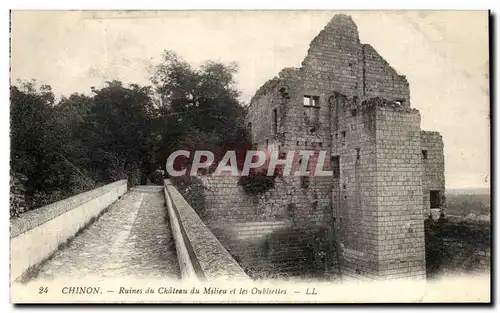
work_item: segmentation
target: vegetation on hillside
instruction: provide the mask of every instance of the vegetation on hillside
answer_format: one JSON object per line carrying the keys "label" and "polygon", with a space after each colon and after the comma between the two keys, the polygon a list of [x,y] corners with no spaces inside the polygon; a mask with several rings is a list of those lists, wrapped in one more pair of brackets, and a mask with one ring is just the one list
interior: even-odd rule
{"label": "vegetation on hillside", "polygon": [[490,214],[491,202],[491,196],[488,194],[447,194],[446,199],[446,213],[448,214],[466,217],[470,214],[479,215],[486,215]]}

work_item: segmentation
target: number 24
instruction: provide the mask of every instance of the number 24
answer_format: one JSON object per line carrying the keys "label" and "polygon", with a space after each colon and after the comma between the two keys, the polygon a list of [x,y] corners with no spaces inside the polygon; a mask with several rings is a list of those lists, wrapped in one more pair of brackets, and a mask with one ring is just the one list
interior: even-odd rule
{"label": "number 24", "polygon": [[39,294],[48,293],[48,287],[39,287]]}

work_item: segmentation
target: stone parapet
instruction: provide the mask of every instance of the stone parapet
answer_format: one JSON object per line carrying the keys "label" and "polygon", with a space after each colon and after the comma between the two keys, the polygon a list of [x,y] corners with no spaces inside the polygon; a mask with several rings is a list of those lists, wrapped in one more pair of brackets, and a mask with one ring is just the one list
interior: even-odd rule
{"label": "stone parapet", "polygon": [[127,191],[127,180],[122,180],[106,185],[54,203],[26,213],[10,220],[10,228],[11,280],[15,280],[21,276],[29,269],[37,265],[46,259],[64,243],[95,218]]}
{"label": "stone parapet", "polygon": [[[178,231],[173,230],[179,259],[181,266],[181,271],[189,270],[192,267],[198,279],[207,281],[233,279],[244,280],[249,278],[243,270],[202,221],[198,215],[169,180],[165,180],[165,187],[170,220],[171,219],[178,221]],[[184,272],[183,277],[192,276]]]}

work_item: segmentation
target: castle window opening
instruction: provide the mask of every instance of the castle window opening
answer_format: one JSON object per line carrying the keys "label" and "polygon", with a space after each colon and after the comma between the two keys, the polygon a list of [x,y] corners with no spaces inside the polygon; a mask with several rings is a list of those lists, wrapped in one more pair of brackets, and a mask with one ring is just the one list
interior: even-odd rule
{"label": "castle window opening", "polygon": [[351,112],[351,114],[354,118],[357,114],[357,110],[356,109],[352,109]]}
{"label": "castle window opening", "polygon": [[291,98],[289,97],[289,93],[287,91],[285,87],[283,87],[279,89],[279,93],[280,92],[282,97],[286,99],[287,99]]}
{"label": "castle window opening", "polygon": [[309,187],[309,176],[300,176],[301,182],[301,188],[308,189]]}
{"label": "castle window opening", "polygon": [[275,107],[272,112],[273,118],[273,134],[277,134],[278,123],[277,116],[277,110]]}
{"label": "castle window opening", "polygon": [[359,160],[360,158],[360,148],[356,148],[356,160]]}
{"label": "castle window opening", "polygon": [[422,159],[427,160],[428,158],[428,152],[429,151],[425,150],[420,151],[422,152]]}
{"label": "castle window opening", "polygon": [[400,106],[404,105],[405,101],[401,99],[397,99],[399,100],[394,101],[395,104],[399,106]]}
{"label": "castle window opening", "polygon": [[310,97],[306,96],[304,96],[303,99],[303,105],[306,106],[310,106]]}
{"label": "castle window opening", "polygon": [[319,96],[316,96],[304,95],[303,101],[303,105],[306,107],[319,107]]}
{"label": "castle window opening", "polygon": [[337,154],[337,156],[332,156],[331,159],[332,169],[334,179],[335,178],[339,178],[340,174],[340,158]]}

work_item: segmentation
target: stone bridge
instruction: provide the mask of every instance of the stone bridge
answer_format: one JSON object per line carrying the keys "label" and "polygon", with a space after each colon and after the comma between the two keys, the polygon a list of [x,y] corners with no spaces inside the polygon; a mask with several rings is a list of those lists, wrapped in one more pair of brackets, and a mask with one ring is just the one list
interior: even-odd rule
{"label": "stone bridge", "polygon": [[10,231],[11,281],[24,282],[47,279],[81,278],[90,275],[106,277],[115,277],[193,279],[212,281],[224,279],[248,279],[247,275],[205,225],[187,202],[169,181],[165,181],[164,186],[137,186],[129,189],[125,179],[31,211],[10,220]]}

